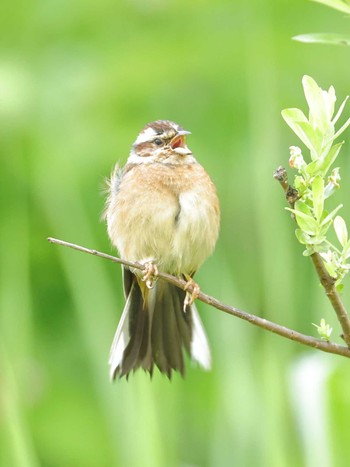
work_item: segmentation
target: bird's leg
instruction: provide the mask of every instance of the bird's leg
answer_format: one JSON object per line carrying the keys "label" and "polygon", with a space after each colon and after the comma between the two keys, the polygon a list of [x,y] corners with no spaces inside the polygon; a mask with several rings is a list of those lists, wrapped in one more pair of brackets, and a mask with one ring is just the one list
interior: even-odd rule
{"label": "bird's leg", "polygon": [[153,288],[154,283],[158,275],[158,269],[156,265],[151,261],[144,263],[145,268],[143,271],[142,277],[142,281],[144,281],[149,289]]}
{"label": "bird's leg", "polygon": [[[187,281],[187,282],[184,289],[186,292],[186,294],[183,307],[183,311],[186,312],[186,308],[187,306],[191,306],[198,297],[200,292],[200,288],[198,284],[189,276],[186,277]],[[188,289],[190,287],[192,288],[192,292],[189,292]]]}

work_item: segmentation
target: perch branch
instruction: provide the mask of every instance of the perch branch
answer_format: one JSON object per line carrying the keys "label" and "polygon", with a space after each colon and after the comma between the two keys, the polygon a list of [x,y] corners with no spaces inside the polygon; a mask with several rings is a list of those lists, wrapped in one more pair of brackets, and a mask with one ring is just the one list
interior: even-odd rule
{"label": "perch branch", "polygon": [[[339,355],[350,358],[350,350],[348,347],[334,343],[324,341],[298,332],[265,319],[238,309],[232,306],[227,305],[212,297],[200,291],[198,299],[205,303],[214,307],[224,312],[249,322],[257,326],[291,340],[299,343],[325,352]],[[94,250],[53,238],[48,238],[48,242],[68,247],[86,253],[104,258],[116,263],[122,264],[131,268],[143,270],[144,266],[141,264],[128,261]],[[159,272],[158,277],[184,290],[187,282],[167,273]],[[189,291],[192,292],[192,287],[189,285]]]}
{"label": "perch branch", "polygon": [[[314,265],[320,281],[331,304],[336,314],[342,328],[343,333],[341,336],[346,343],[349,348],[350,346],[350,321],[349,316],[341,299],[339,294],[336,289],[335,284],[335,280],[330,276],[325,267],[321,256],[317,253],[313,253],[310,257]],[[298,198],[298,194],[297,190],[290,186],[288,182],[287,173],[286,169],[282,167],[278,167],[274,173],[274,177],[280,184],[285,194],[287,201],[293,210],[295,202]]]}

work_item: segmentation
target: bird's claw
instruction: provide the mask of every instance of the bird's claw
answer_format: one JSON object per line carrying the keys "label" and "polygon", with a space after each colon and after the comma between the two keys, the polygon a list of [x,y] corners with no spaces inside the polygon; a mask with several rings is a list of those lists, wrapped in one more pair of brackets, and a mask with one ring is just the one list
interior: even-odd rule
{"label": "bird's claw", "polygon": [[[183,311],[186,312],[186,310],[187,306],[191,306],[198,297],[200,293],[200,288],[198,284],[191,278],[189,278],[186,284],[184,289],[186,292],[186,294],[183,307]],[[191,286],[192,290],[190,293],[188,290],[189,286],[190,288]]]}
{"label": "bird's claw", "polygon": [[153,288],[154,283],[158,275],[158,270],[157,266],[153,263],[152,262],[148,262],[144,264],[145,268],[143,272],[142,279],[146,284],[147,288],[151,289],[152,288]]}

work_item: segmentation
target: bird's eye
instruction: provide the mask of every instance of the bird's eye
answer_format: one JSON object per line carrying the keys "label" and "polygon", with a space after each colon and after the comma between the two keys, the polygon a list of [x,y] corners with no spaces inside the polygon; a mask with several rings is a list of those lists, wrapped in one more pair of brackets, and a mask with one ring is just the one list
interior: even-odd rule
{"label": "bird's eye", "polygon": [[159,146],[163,144],[163,142],[160,138],[156,138],[153,142],[157,145]]}

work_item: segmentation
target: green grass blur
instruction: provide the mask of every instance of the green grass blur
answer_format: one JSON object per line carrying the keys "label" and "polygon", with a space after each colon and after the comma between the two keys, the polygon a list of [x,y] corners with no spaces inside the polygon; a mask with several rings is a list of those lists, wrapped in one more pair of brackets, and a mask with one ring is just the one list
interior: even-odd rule
{"label": "green grass blur", "polygon": [[[1,256],[0,370],[0,465],[17,467],[202,466],[325,467],[350,465],[349,421],[350,413],[350,366],[347,360],[307,349],[198,303],[212,345],[214,368],[209,374],[189,365],[185,381],[176,375],[171,382],[156,373],[152,382],[140,371],[126,381],[109,384],[107,362],[108,352],[124,302],[119,265],[47,243],[46,238],[51,236],[112,253],[103,222],[99,219],[104,206],[103,181],[117,160],[124,164],[132,142],[144,124],[156,119],[172,119],[193,132],[188,143],[216,183],[221,201],[222,227],[216,251],[196,276],[203,291],[233,305],[309,334],[316,334],[312,323],[323,317],[333,326],[337,342],[340,330],[307,258],[303,258],[281,191],[271,174],[279,164],[287,165],[290,144],[300,144],[279,116],[283,107],[306,107],[302,93],[301,76],[309,73],[324,89],[333,83],[340,102],[350,91],[349,68],[350,48],[294,43],[290,37],[307,32],[347,32],[350,22],[339,13],[308,1],[150,0],[57,1],[53,0],[3,1],[0,19],[0,144],[1,166],[0,244]],[[341,214],[349,220],[350,147],[348,130],[344,136],[347,141],[340,157],[342,188],[336,201],[346,204]],[[343,299],[350,306],[349,279]]]}

